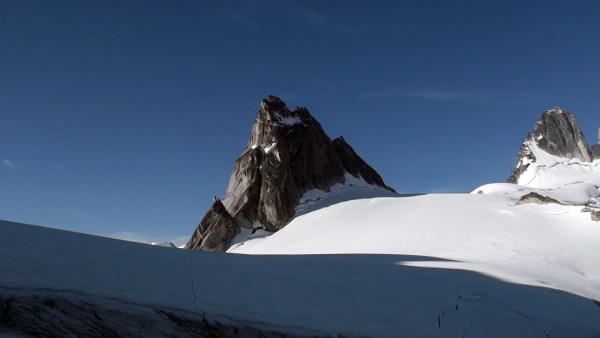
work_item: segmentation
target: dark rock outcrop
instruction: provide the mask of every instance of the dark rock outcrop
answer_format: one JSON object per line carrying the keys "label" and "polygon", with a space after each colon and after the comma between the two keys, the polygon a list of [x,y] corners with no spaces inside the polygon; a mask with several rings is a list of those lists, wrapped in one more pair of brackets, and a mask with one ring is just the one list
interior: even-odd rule
{"label": "dark rock outcrop", "polygon": [[200,223],[185,248],[225,251],[233,237],[240,231],[240,227],[251,228],[259,225],[270,231],[276,231],[284,227],[291,219],[301,196],[308,190],[317,189],[328,191],[332,185],[344,182],[346,173],[388,190],[395,191],[386,185],[376,171],[372,168],[340,137],[333,141],[326,134],[318,121],[314,119],[305,107],[297,107],[291,110],[278,97],[271,96],[262,101],[246,149],[236,161],[222,204],[216,213],[214,205]]}
{"label": "dark rock outcrop", "polygon": [[524,172],[528,169],[531,163],[536,162],[536,159],[529,146],[525,141],[520,147],[519,151],[517,155],[517,159],[515,164],[508,177],[507,182],[517,184],[519,179]]}
{"label": "dark rock outcrop", "polygon": [[235,221],[226,209],[221,201],[217,199],[213,203],[211,207],[202,220],[185,247],[196,248],[205,248],[217,251],[226,251],[230,242],[240,230]]}
{"label": "dark rock outcrop", "polygon": [[597,143],[591,146],[591,153],[594,160],[596,160],[600,159],[600,129],[599,127],[598,134]]}
{"label": "dark rock outcrop", "polygon": [[550,197],[541,195],[535,192],[531,192],[527,194],[522,196],[516,204],[518,205],[525,204],[533,203],[538,204],[547,204],[552,203],[557,204],[561,204],[560,202]]}
{"label": "dark rock outcrop", "polygon": [[594,160],[596,160],[600,159],[600,144],[593,144],[591,148],[591,153]]}
{"label": "dark rock outcrop", "polygon": [[520,176],[527,170],[531,163],[539,161],[532,152],[531,145],[533,143],[540,149],[549,154],[568,159],[577,159],[587,162],[592,162],[592,156],[589,147],[573,115],[570,113],[559,108],[555,108],[543,112],[532,131],[528,134],[518,153],[515,165],[511,172],[507,181],[509,183],[518,183]]}

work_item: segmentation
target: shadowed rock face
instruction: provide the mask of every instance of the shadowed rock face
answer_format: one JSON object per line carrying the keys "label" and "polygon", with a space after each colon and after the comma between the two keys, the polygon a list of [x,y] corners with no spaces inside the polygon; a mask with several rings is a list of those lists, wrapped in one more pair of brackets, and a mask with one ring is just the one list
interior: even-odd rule
{"label": "shadowed rock face", "polygon": [[600,159],[600,128],[598,131],[598,136],[597,143],[593,145],[592,144],[591,150],[592,156],[594,160],[596,160]]}
{"label": "shadowed rock face", "polygon": [[391,191],[395,190],[387,186],[379,174],[363,160],[345,140],[342,136],[341,136],[332,141],[336,151],[348,173],[355,177],[362,177],[367,183],[385,188]]}
{"label": "shadowed rock face", "polygon": [[[317,189],[328,191],[332,185],[344,182],[346,173],[362,178],[369,183],[393,191],[393,189],[387,186],[377,172],[358,156],[342,137],[332,141],[326,134],[317,120],[313,118],[306,108],[298,107],[291,110],[278,97],[270,96],[262,101],[246,149],[236,161],[222,204],[226,210],[215,216],[214,206],[202,220],[185,248],[194,249],[225,251],[240,227],[251,228],[258,222],[269,231],[276,231],[284,227],[291,219],[301,196],[308,190]],[[219,244],[201,238],[221,238]]]}
{"label": "shadowed rock face", "polygon": [[591,150],[592,156],[594,160],[600,159],[600,144],[594,144],[593,146],[592,144]]}
{"label": "shadowed rock face", "polygon": [[221,201],[217,199],[205,215],[185,247],[194,248],[210,248],[215,251],[226,251],[229,243],[241,229],[237,226],[235,221],[225,208]]}
{"label": "shadowed rock face", "polygon": [[532,131],[528,133],[525,142],[521,145],[514,168],[512,170],[507,181],[509,183],[517,183],[519,177],[528,169],[529,163],[538,161],[532,153],[528,143],[535,142],[538,148],[550,154],[569,159],[577,159],[588,162],[592,162],[592,155],[588,145],[573,115],[570,113],[559,108],[555,108],[543,112]]}

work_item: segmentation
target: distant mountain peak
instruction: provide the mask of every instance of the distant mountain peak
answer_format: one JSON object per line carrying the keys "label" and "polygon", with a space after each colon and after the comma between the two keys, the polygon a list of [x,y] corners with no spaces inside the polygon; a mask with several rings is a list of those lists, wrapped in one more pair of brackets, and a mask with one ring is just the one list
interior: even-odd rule
{"label": "distant mountain peak", "polygon": [[260,227],[272,232],[277,231],[285,226],[294,216],[295,211],[303,194],[314,189],[329,191],[333,185],[344,183],[349,176],[362,181],[367,185],[389,191],[396,192],[386,185],[378,173],[364,161],[342,137],[332,141],[318,122],[305,107],[297,107],[291,110],[287,106],[280,98],[271,95],[261,101],[257,117],[253,123],[252,130],[246,149],[237,159],[223,201],[216,199],[187,244],[185,248],[224,251],[235,236],[244,228],[250,229]]}
{"label": "distant mountain peak", "polygon": [[515,164],[508,178],[509,183],[527,184],[535,175],[538,168],[551,166],[557,163],[573,160],[584,162],[592,162],[593,158],[592,153],[578,124],[573,114],[556,106],[555,108],[544,111],[538,119],[532,131],[529,132],[525,140],[520,147]]}
{"label": "distant mountain peak", "polygon": [[591,162],[592,160],[588,145],[573,114],[567,111],[557,107],[557,108],[543,112],[532,132],[536,142],[540,148],[551,154],[565,158],[572,159],[578,159],[582,161]]}

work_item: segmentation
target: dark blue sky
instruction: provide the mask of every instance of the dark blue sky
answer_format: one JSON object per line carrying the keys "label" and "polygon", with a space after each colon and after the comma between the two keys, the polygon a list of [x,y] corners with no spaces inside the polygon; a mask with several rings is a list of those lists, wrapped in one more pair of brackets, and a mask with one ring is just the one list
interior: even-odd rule
{"label": "dark blue sky", "polygon": [[486,182],[504,181],[514,162],[518,147],[543,110],[558,106],[575,113],[589,142],[595,142],[600,119],[600,3],[596,1],[236,1],[4,1],[0,2],[0,218],[86,232],[147,240],[170,240],[180,236],[189,236],[210,204],[212,195],[223,196],[234,161],[245,147],[260,100],[270,94],[281,96],[290,106],[306,105],[332,138],[341,135],[400,192],[467,192]]}

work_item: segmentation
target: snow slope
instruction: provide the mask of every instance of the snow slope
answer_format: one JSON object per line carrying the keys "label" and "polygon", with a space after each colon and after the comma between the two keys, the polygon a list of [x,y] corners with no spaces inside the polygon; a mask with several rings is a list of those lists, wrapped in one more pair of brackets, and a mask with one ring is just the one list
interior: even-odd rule
{"label": "snow slope", "polygon": [[[583,205],[598,205],[600,180],[593,175],[581,174],[580,166],[571,166],[567,176],[547,176],[540,187],[509,184],[488,184],[474,190],[472,194],[437,194],[414,196],[374,197],[382,194],[356,181],[334,187],[329,191],[308,191],[302,198],[294,220],[277,233],[241,234],[228,254],[184,250],[134,243],[15,223],[0,220],[0,334],[48,334],[56,336],[269,336],[480,337],[600,337],[600,224],[581,211]],[[558,200],[560,204],[517,204],[518,199],[531,191]]]}
{"label": "snow slope", "polygon": [[532,140],[527,140],[525,144],[536,160],[532,162],[524,157],[521,161],[520,166],[528,165],[527,169],[518,179],[518,184],[535,188],[553,188],[576,182],[593,182],[597,184],[600,182],[600,161],[588,162],[574,158],[570,159],[550,154],[539,148],[536,142]]}
{"label": "snow slope", "polygon": [[[342,202],[360,199],[380,197],[387,197],[410,196],[408,195],[400,195],[396,193],[378,186],[369,184],[361,177],[355,177],[346,172],[343,183],[338,183],[331,186],[327,192],[319,189],[313,189],[304,193],[294,211],[293,217],[296,218],[305,214]],[[266,237],[273,233],[263,230],[253,231],[253,230],[242,228],[240,233],[231,242],[231,248],[238,246],[249,240]],[[253,226],[254,229],[265,227],[257,221]]]}
{"label": "snow slope", "polygon": [[[581,212],[583,205],[597,205],[600,194],[598,178],[583,171],[587,166],[573,166],[570,172],[547,172],[536,182],[550,187],[539,188],[503,183],[486,185],[474,190],[473,194],[449,194],[355,200],[341,203],[296,218],[282,230],[270,236],[247,241],[230,249],[231,253],[259,255],[337,254],[354,253],[366,254],[413,255],[430,259],[404,260],[400,265],[444,271],[439,281],[420,280],[409,288],[417,293],[421,287],[444,288],[457,281],[444,279],[449,271],[469,271],[506,283],[537,288],[536,292],[552,289],[589,299],[596,307],[588,308],[591,317],[599,315],[600,285],[600,223],[592,221],[589,214]],[[590,328],[580,322],[576,326],[583,331],[579,332],[574,327],[561,331],[571,325],[566,313],[558,315],[561,319],[550,335],[545,313],[565,304],[561,303],[543,305],[536,300],[521,298],[523,302],[512,299],[515,303],[505,304],[506,298],[492,288],[481,297],[493,303],[493,307],[507,309],[522,317],[509,319],[498,313],[492,315],[485,310],[479,309],[494,318],[496,325],[520,327],[511,333],[489,323],[480,323],[480,333],[493,330],[501,336],[588,336],[600,336],[598,316]],[[532,191],[558,200],[561,204],[540,205],[536,204],[517,205],[519,198]],[[563,180],[561,185],[555,186],[559,179]],[[462,314],[452,313],[464,320]]]}
{"label": "snow slope", "polygon": [[229,251],[234,253],[257,254],[331,254],[346,253],[412,255],[435,257],[456,262],[428,263],[427,267],[438,267],[476,271],[516,283],[539,286],[545,285],[594,299],[600,299],[600,255],[596,254],[600,243],[600,225],[592,221],[588,213],[581,213],[581,206],[537,205],[515,205],[516,199],[512,194],[444,194],[397,198],[382,198],[352,201],[338,204],[297,218],[282,230],[268,237],[249,241]]}
{"label": "snow slope", "polygon": [[16,294],[34,294],[60,300],[77,295],[104,317],[109,311],[101,311],[110,300],[135,305],[127,310],[153,316],[151,326],[139,318],[129,323],[141,336],[160,332],[163,310],[186,314],[188,319],[309,336],[345,336],[410,337],[424,336],[433,337],[471,336],[480,337],[588,337],[600,334],[600,261],[597,252],[600,242],[600,226],[575,206],[533,205],[514,206],[512,194],[495,193],[491,194],[452,194],[356,200],[337,204],[298,217],[285,228],[269,237],[247,241],[232,252],[270,255],[239,255],[189,251],[126,242],[8,222],[0,222],[0,300]]}

